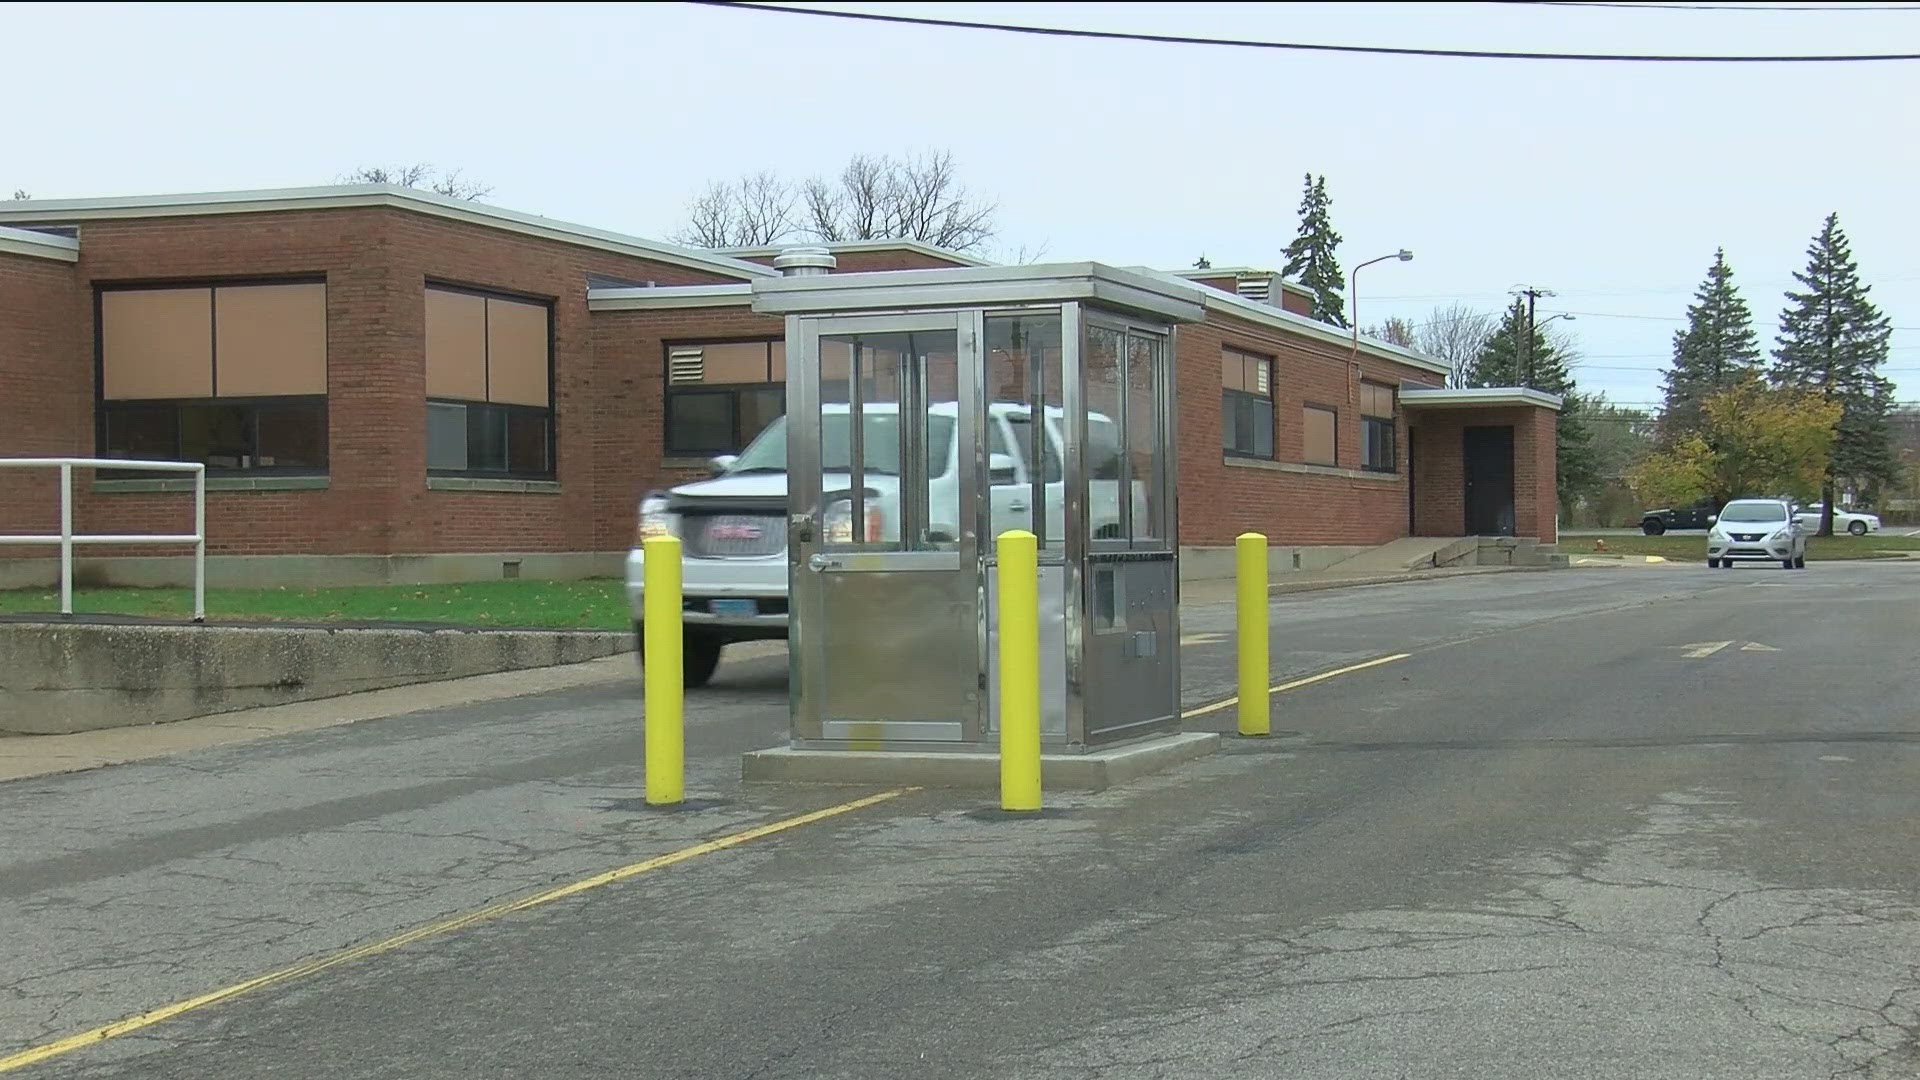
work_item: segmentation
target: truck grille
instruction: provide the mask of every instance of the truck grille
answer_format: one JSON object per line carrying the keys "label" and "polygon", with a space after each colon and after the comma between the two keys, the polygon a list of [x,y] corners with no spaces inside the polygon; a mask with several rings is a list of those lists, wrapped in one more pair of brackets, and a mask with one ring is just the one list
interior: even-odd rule
{"label": "truck grille", "polygon": [[727,558],[765,557],[781,554],[785,549],[784,520],[777,516],[745,515],[704,515],[685,517],[684,541],[687,555],[694,557]]}

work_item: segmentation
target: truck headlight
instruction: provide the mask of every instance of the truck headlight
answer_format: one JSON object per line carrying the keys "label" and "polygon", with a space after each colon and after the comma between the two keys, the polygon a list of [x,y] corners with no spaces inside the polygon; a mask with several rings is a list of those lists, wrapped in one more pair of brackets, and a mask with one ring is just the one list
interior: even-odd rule
{"label": "truck headlight", "polygon": [[669,512],[667,499],[656,496],[649,496],[641,501],[636,529],[635,546],[640,546],[647,538],[677,535],[677,516]]}

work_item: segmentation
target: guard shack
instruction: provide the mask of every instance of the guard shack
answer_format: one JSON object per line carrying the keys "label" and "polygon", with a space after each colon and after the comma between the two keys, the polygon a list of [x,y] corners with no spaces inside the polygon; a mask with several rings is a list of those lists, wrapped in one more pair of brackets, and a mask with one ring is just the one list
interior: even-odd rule
{"label": "guard shack", "polygon": [[[749,777],[892,779],[906,760],[945,766],[994,754],[997,740],[996,536],[1009,529],[1028,529],[1039,537],[1042,743],[1046,755],[1087,755],[1177,732],[1179,721],[1177,489],[1172,363],[1176,325],[1203,318],[1199,297],[1191,286],[1091,263],[840,275],[811,273],[806,252],[793,252],[776,262],[792,276],[754,283],[754,310],[786,316],[792,747],[748,756]],[[1206,746],[1174,755],[1183,758],[1212,749],[1211,735],[1161,740]],[[800,758],[826,763],[819,769],[793,768]],[[1074,770],[1050,764],[1049,782]]]}

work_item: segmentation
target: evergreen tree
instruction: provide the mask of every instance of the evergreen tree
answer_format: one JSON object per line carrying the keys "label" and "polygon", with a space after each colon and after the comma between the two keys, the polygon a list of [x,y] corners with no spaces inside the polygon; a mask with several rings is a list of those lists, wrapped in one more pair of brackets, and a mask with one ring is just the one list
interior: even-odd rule
{"label": "evergreen tree", "polygon": [[1468,379],[1470,387],[1524,386],[1560,396],[1564,401],[1557,419],[1556,487],[1561,505],[1569,508],[1580,497],[1597,489],[1602,478],[1583,413],[1584,402],[1570,373],[1566,350],[1549,338],[1537,325],[1532,329],[1530,349],[1526,346],[1528,318],[1525,300],[1517,297],[1478,354]]}
{"label": "evergreen tree", "polygon": [[1674,334],[1672,367],[1665,373],[1665,398],[1662,422],[1662,437],[1669,442],[1700,427],[1702,400],[1741,381],[1747,374],[1758,370],[1760,355],[1749,309],[1733,285],[1731,268],[1724,259],[1724,249],[1717,249],[1714,261],[1687,311],[1688,327]]}
{"label": "evergreen tree", "polygon": [[1287,260],[1282,275],[1297,281],[1314,295],[1311,318],[1343,328],[1348,328],[1342,293],[1346,283],[1336,258],[1336,249],[1343,238],[1332,228],[1328,212],[1330,201],[1326,192],[1325,176],[1315,179],[1310,172],[1306,177],[1303,197],[1299,211],[1299,230],[1296,238],[1285,250]]}
{"label": "evergreen tree", "polygon": [[1878,373],[1889,352],[1891,321],[1868,300],[1869,286],[1862,283],[1836,213],[1830,215],[1808,248],[1809,262],[1806,272],[1793,275],[1806,291],[1788,291],[1771,376],[1778,385],[1818,391],[1842,407],[1823,491],[1822,536],[1832,533],[1831,509],[1837,479],[1844,478],[1864,484],[1894,480],[1898,472],[1890,437],[1889,416],[1894,385]]}

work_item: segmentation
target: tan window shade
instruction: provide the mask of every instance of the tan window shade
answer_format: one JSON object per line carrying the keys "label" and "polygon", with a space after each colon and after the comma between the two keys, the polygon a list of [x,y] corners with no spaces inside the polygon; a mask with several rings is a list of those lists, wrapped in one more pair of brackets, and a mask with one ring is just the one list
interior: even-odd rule
{"label": "tan window shade", "polygon": [[1222,361],[1223,389],[1244,390],[1246,386],[1246,356],[1233,350],[1222,350]]}
{"label": "tan window shade", "polygon": [[119,290],[101,292],[102,397],[110,400],[211,397],[212,389],[211,288]]}
{"label": "tan window shade", "polygon": [[710,343],[702,346],[704,383],[764,383],[769,381],[769,350],[766,342]]}
{"label": "tan window shade", "polygon": [[318,395],[327,393],[325,285],[317,283],[281,285],[218,287],[214,290],[215,389],[220,397]]}
{"label": "tan window shade", "polygon": [[541,305],[488,297],[486,301],[487,315],[487,348],[488,400],[494,402],[545,407],[549,404],[548,309]]}
{"label": "tan window shade", "polygon": [[1378,384],[1363,382],[1361,386],[1360,402],[1362,415],[1381,417],[1392,417],[1394,413],[1394,392],[1392,388]]}
{"label": "tan window shade", "polygon": [[784,382],[786,378],[786,362],[785,345],[783,341],[771,342],[770,381],[777,382]]}
{"label": "tan window shade", "polygon": [[426,310],[426,373],[427,393],[429,397],[479,401],[486,401],[486,344],[485,299],[479,296],[428,287],[425,294]]}
{"label": "tan window shade", "polygon": [[1336,448],[1336,438],[1337,414],[1332,410],[1307,405],[1303,410],[1304,461],[1309,464],[1326,465],[1337,465]]}

